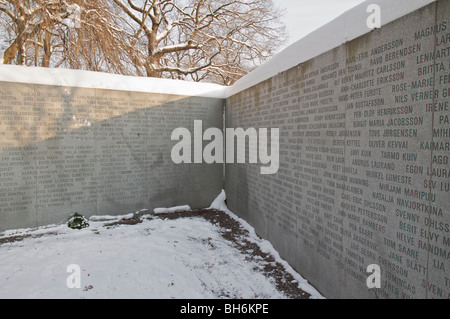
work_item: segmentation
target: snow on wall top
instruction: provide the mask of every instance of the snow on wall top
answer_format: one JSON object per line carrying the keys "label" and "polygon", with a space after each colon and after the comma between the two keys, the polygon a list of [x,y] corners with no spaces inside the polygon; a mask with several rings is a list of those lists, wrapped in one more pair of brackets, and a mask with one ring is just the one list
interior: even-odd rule
{"label": "snow on wall top", "polygon": [[227,88],[227,98],[240,92],[311,59],[372,31],[367,25],[367,20],[371,13],[367,11],[368,6],[375,3],[381,7],[381,25],[383,26],[438,0],[366,0],[366,1],[349,10],[329,23],[325,25],[301,39],[287,48],[268,62],[239,80],[231,87]]}
{"label": "snow on wall top", "polygon": [[26,67],[11,65],[0,65],[0,81],[38,84],[45,85],[91,88],[117,90],[166,94],[189,96],[195,96],[225,99],[225,87],[220,85],[176,80],[151,78],[127,76],[98,72],[52,68],[30,67]]}
{"label": "snow on wall top", "polygon": [[367,20],[370,14],[366,11],[369,5],[376,4],[381,7],[381,22],[383,26],[438,0],[367,0],[346,12],[332,21],[301,39],[287,48],[268,62],[239,80],[233,86],[228,87],[212,84],[173,80],[126,76],[105,73],[75,70],[27,67],[8,65],[0,65],[0,81],[40,84],[47,85],[80,87],[130,91],[218,98],[227,98],[311,59],[372,31],[367,25]]}

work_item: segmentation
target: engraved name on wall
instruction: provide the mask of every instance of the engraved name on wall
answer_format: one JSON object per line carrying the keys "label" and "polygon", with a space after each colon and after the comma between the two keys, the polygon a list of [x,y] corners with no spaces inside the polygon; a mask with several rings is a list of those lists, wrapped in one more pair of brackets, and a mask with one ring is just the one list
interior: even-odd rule
{"label": "engraved name on wall", "polygon": [[[227,166],[227,190],[230,208],[250,220],[260,234],[272,241],[283,256],[327,295],[339,297],[424,298],[448,298],[450,294],[450,219],[449,210],[450,164],[450,125],[449,121],[450,79],[450,29],[447,2],[440,2],[441,17],[435,22],[435,7],[431,6],[313,59],[230,98],[227,104],[228,126],[280,127],[280,171],[275,177],[258,176],[251,165]],[[379,264],[382,270],[382,288],[368,291],[366,267],[371,264]]]}
{"label": "engraved name on wall", "polygon": [[195,119],[203,120],[212,127],[222,123],[223,100],[218,99],[158,94],[11,83],[1,82],[0,87],[0,201],[0,229],[20,228],[61,222],[76,211],[89,216],[95,214],[121,214],[145,208],[150,209],[161,206],[167,207],[184,204],[207,206],[220,193],[222,182],[214,177],[222,172],[221,166],[193,167],[189,170],[182,165],[176,165],[171,161],[170,152],[173,143],[170,138],[173,128],[191,126]]}

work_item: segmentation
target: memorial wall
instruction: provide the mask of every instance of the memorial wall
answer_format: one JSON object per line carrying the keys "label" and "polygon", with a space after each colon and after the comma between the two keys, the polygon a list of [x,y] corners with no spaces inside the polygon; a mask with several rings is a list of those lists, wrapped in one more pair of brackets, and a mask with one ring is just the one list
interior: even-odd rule
{"label": "memorial wall", "polygon": [[[76,212],[86,216],[134,213],[139,210],[186,205],[196,208],[208,207],[223,187],[223,165],[184,164],[176,165],[171,161],[171,150],[176,141],[171,141],[171,133],[175,128],[182,127],[192,129],[194,120],[200,120],[213,127],[223,127],[223,99],[198,96],[185,96],[100,89],[6,82],[0,83],[0,230],[31,227],[63,222]],[[41,74],[48,72],[43,69]]]}
{"label": "memorial wall", "polygon": [[[226,108],[226,127],[259,128],[280,128],[280,169],[276,175],[261,175],[257,164],[227,164],[225,186],[228,208],[248,221],[262,237],[268,239],[286,260],[326,297],[335,298],[450,298],[450,111],[450,1],[438,1],[305,62],[228,98]],[[372,264],[380,265],[381,273],[381,289],[369,289],[366,281],[370,274],[366,268]]]}
{"label": "memorial wall", "polygon": [[[39,74],[58,71],[30,70],[36,83],[9,80],[6,72],[0,75],[0,231],[64,222],[77,211],[85,216],[123,214],[144,209],[189,205],[193,208],[208,207],[224,186],[224,164],[174,164],[171,158],[172,147],[179,141],[171,141],[172,130],[183,127],[194,133],[194,121],[203,121],[203,128],[223,128],[224,118],[226,128],[279,128],[280,142],[279,171],[272,175],[262,175],[258,164],[225,164],[225,189],[229,209],[248,221],[262,237],[268,239],[286,260],[327,298],[450,298],[450,111],[450,1],[434,2],[385,25],[312,58],[297,61],[295,67],[242,88],[239,82],[227,91],[233,93],[224,101],[225,94],[190,96],[189,91],[182,94],[175,86],[159,81],[162,91],[138,92],[131,89],[135,85],[143,85],[143,80],[128,78],[126,82],[113,76],[104,83],[117,82],[128,88],[80,87],[76,83],[90,83],[95,72],[66,86],[39,82]],[[374,264],[381,268],[381,289],[369,289],[367,267]]]}

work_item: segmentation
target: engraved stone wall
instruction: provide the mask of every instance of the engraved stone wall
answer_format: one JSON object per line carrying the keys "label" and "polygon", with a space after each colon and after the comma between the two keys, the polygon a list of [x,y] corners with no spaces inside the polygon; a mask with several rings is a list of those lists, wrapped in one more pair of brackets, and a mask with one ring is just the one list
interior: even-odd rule
{"label": "engraved stone wall", "polygon": [[[439,1],[289,70],[229,98],[226,107],[226,127],[280,128],[280,169],[276,175],[260,175],[258,165],[236,164],[226,166],[226,193],[229,208],[252,224],[260,235],[272,242],[281,255],[328,298],[450,298],[450,164],[450,124],[449,120],[450,80],[450,1]],[[382,289],[368,289],[366,268],[371,264],[378,264],[382,271]]]}
{"label": "engraved stone wall", "polygon": [[[280,169],[276,175],[260,175],[260,164],[227,164],[225,168],[225,186],[228,207],[254,226],[259,235],[271,241],[280,254],[325,296],[335,298],[448,298],[450,294],[450,164],[450,111],[450,1],[438,1],[265,81],[228,98],[225,107],[226,128],[280,128]],[[169,140],[176,127],[187,127],[192,133],[194,120],[203,120],[203,127],[223,127],[223,99],[7,82],[0,83],[0,231],[63,222],[76,211],[85,215],[122,214],[139,210],[188,204],[194,208],[208,207],[223,187],[223,164],[176,164],[169,158],[175,141]],[[382,271],[382,289],[368,289],[366,268],[371,264],[378,264]]]}
{"label": "engraved stone wall", "polygon": [[208,207],[223,187],[223,165],[196,165],[174,164],[171,159],[171,150],[176,141],[171,141],[171,132],[180,126],[192,129],[194,120],[203,120],[206,126],[223,127],[223,99],[94,89],[0,82],[0,230],[37,226],[66,221],[69,216],[78,211],[85,216],[123,214],[143,209],[150,209],[188,204],[194,208]]}

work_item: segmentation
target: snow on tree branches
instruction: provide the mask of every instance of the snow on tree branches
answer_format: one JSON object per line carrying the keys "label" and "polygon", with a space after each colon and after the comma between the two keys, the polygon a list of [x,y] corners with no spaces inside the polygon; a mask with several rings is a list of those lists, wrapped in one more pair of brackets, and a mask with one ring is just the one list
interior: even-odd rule
{"label": "snow on tree branches", "polygon": [[72,68],[129,75],[202,81],[230,85],[273,55],[286,39],[285,29],[280,20],[282,13],[271,0],[65,0],[58,1],[32,0],[26,1],[0,0],[0,33],[7,41],[2,63],[35,66]]}

